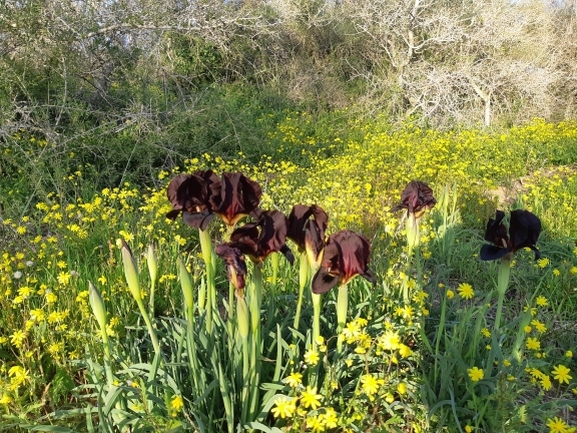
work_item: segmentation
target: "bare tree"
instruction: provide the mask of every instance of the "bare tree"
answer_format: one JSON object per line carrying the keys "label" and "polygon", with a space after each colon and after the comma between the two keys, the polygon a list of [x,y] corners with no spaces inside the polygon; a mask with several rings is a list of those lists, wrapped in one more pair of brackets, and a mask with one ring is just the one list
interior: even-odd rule
{"label": "bare tree", "polygon": [[554,69],[556,53],[551,10],[541,1],[522,2],[466,0],[455,2],[439,0],[407,0],[399,2],[381,0],[349,3],[349,8],[358,31],[366,35],[373,43],[374,50],[367,54],[373,56],[374,70],[364,72],[372,85],[371,99],[380,91],[387,97],[391,92],[382,92],[383,88],[394,88],[401,96],[398,100],[406,114],[418,113],[430,121],[443,123],[475,119],[482,120],[485,125],[490,125],[495,114],[514,115],[519,119],[540,113],[545,116],[550,113],[555,101],[549,90],[560,74]]}

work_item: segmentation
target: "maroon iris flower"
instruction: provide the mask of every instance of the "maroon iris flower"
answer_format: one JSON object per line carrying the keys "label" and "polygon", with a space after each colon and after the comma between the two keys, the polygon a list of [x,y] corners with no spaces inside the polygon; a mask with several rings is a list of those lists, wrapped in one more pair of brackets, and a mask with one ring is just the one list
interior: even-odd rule
{"label": "maroon iris flower", "polygon": [[225,244],[220,244],[215,249],[216,254],[223,259],[227,267],[227,271],[229,279],[236,290],[237,294],[241,295],[245,285],[247,269],[244,256],[238,248]]}
{"label": "maroon iris flower", "polygon": [[199,171],[192,174],[181,174],[172,179],[167,188],[167,196],[174,209],[167,214],[167,218],[174,219],[182,212],[184,222],[188,225],[199,229],[205,230],[214,216],[211,210],[211,197],[214,193],[214,189],[219,187],[220,181],[215,173],[211,170]]}
{"label": "maroon iris flower", "polygon": [[540,257],[540,253],[535,246],[539,237],[541,230],[541,222],[537,216],[528,211],[522,210],[516,210],[511,212],[509,227],[509,233],[507,233],[507,229],[503,222],[505,215],[503,211],[497,210],[496,215],[494,219],[489,219],[485,235],[485,239],[494,245],[490,245],[486,244],[481,247],[480,255],[481,259],[486,261],[499,259],[510,253],[514,253],[519,250],[527,247],[534,251],[536,260]]}
{"label": "maroon iris flower", "polygon": [[249,179],[242,174],[238,173],[223,173],[222,178],[222,183],[219,194],[211,196],[213,206],[212,210],[221,217],[226,224],[233,227],[241,218],[248,215],[257,209],[262,195],[262,190],[258,183]]}
{"label": "maroon iris flower", "polygon": [[406,186],[401,195],[401,203],[391,209],[394,212],[402,209],[406,209],[408,213],[414,214],[417,219],[428,209],[431,209],[436,203],[436,199],[434,198],[432,189],[424,182],[413,180]]}
{"label": "maroon iris flower", "polygon": [[316,205],[309,206],[303,205],[295,205],[290,214],[288,220],[288,228],[287,237],[293,240],[297,245],[300,251],[309,250],[315,259],[323,248],[325,244],[325,233],[328,221],[328,216],[322,208]]}
{"label": "maroon iris flower", "polygon": [[198,171],[193,174],[181,174],[172,179],[168,186],[167,191],[168,198],[174,209],[167,214],[167,218],[174,219],[182,212],[184,222],[188,225],[205,230],[215,214],[219,214],[227,225],[233,226],[243,217],[249,214],[257,209],[262,193],[261,189],[258,183],[249,179],[241,173],[224,173],[221,181],[211,169],[204,171]]}
{"label": "maroon iris flower", "polygon": [[357,275],[361,275],[370,282],[374,284],[376,281],[374,274],[368,268],[370,249],[370,244],[366,238],[348,230],[344,230],[331,235],[324,250],[323,258],[321,266],[313,278],[312,285],[312,289],[313,293],[320,294],[325,293],[338,284],[345,284]]}
{"label": "maroon iris flower", "polygon": [[287,223],[287,219],[283,213],[275,210],[271,211],[258,210],[252,213],[257,220],[256,222],[248,223],[234,230],[227,245],[238,249],[244,254],[248,255],[255,263],[260,263],[264,261],[268,255],[274,252],[280,252],[284,254],[287,259],[292,264],[294,260],[294,256],[286,244]]}

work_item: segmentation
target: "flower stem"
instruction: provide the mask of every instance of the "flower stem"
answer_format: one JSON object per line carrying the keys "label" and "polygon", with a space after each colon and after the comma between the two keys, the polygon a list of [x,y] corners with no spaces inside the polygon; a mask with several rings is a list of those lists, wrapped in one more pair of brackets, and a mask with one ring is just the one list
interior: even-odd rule
{"label": "flower stem", "polygon": [[206,313],[205,320],[207,333],[211,336],[212,330],[213,309],[216,307],[216,291],[214,279],[214,266],[213,259],[212,242],[208,230],[199,229],[199,235],[202,254],[206,269],[206,288],[207,292],[206,301]]}
{"label": "flower stem", "polygon": [[509,256],[505,256],[501,261],[499,269],[497,290],[498,296],[498,302],[496,316],[495,320],[494,329],[498,331],[500,327],[504,297],[509,284],[510,277],[511,259]]}
{"label": "flower stem", "polygon": [[273,273],[272,278],[272,282],[271,282],[274,287],[276,287],[278,278],[279,263],[279,259],[280,255],[278,252],[274,252],[270,254],[270,259],[272,262]]}
{"label": "flower stem", "polygon": [[149,306],[150,313],[153,318],[155,315],[155,294],[157,271],[157,257],[154,248],[153,244],[151,243],[148,248],[147,257],[146,255],[147,261],[151,283],[150,289]]}
{"label": "flower stem", "polygon": [[320,294],[311,293],[312,297],[313,309],[313,315],[312,338],[312,347],[316,350],[316,342],[320,334],[320,316],[322,303],[322,299]]}
{"label": "flower stem", "polygon": [[409,212],[407,217],[406,224],[406,232],[408,247],[408,253],[409,259],[412,255],[412,251],[419,245],[419,229],[418,220],[413,212]]}
{"label": "flower stem", "polygon": [[189,322],[193,322],[194,318],[194,299],[192,283],[190,275],[184,264],[179,257],[177,261],[179,269],[179,275],[181,283],[181,287],[183,295],[185,310],[185,317]]}
{"label": "flower stem", "polygon": [[262,348],[261,339],[261,321],[262,283],[263,279],[262,274],[261,264],[255,264],[253,271],[252,282],[249,293],[249,311],[251,327],[249,339],[250,351],[250,359],[249,382],[250,386],[249,393],[249,400],[244,403],[249,405],[248,413],[249,419],[246,421],[253,421],[257,414],[258,409],[260,381],[261,353]]}
{"label": "flower stem", "polygon": [[447,299],[446,294],[443,299],[439,324],[436,335],[435,347],[435,351],[434,355],[435,359],[434,368],[434,378],[433,383],[437,385],[437,377],[439,356],[440,346],[441,339],[443,338],[445,323],[446,315]]}
{"label": "flower stem", "polygon": [[338,336],[337,343],[337,349],[339,353],[342,349],[343,337],[341,334],[346,324],[348,304],[348,288],[347,283],[339,286],[338,290],[337,303],[337,332]]}
{"label": "flower stem", "polygon": [[147,310],[142,300],[137,298],[137,304],[140,310],[142,316],[144,320],[154,348],[156,354],[160,354],[160,346],[154,329]]}
{"label": "flower stem", "polygon": [[307,285],[310,273],[310,268],[307,257],[306,253],[302,253],[299,262],[300,266],[299,271],[299,292],[296,310],[293,325],[294,330],[298,330],[299,326],[303,300],[304,296],[304,290]]}

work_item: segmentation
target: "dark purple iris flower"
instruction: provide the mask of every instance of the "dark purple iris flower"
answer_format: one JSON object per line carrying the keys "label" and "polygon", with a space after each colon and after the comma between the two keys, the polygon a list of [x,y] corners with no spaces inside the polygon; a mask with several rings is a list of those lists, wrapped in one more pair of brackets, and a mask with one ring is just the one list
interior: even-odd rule
{"label": "dark purple iris flower", "polygon": [[519,250],[528,247],[535,253],[535,260],[541,256],[536,246],[541,230],[541,223],[539,218],[530,212],[525,210],[515,210],[511,212],[509,227],[509,233],[507,233],[507,229],[503,222],[505,215],[503,211],[497,210],[494,218],[489,219],[485,235],[485,239],[494,245],[490,245],[486,244],[481,247],[480,255],[481,259],[486,261],[499,259],[510,253],[514,253]]}
{"label": "dark purple iris flower", "polygon": [[181,174],[172,179],[167,188],[167,196],[174,209],[167,214],[167,218],[174,219],[181,213],[184,221],[187,225],[205,230],[214,216],[210,207],[210,200],[213,193],[212,187],[220,185],[220,181],[216,175],[211,169],[204,171],[198,171],[192,174]]}
{"label": "dark purple iris flower", "polygon": [[227,267],[227,271],[229,280],[235,288],[237,293],[240,295],[245,286],[247,271],[244,255],[242,253],[238,248],[225,244],[220,244],[215,249],[215,253],[223,259]]}
{"label": "dark purple iris flower", "polygon": [[376,283],[376,278],[368,266],[370,251],[370,244],[366,238],[349,230],[344,230],[331,235],[324,250],[321,266],[313,278],[312,285],[312,289],[313,293],[320,294],[325,293],[338,284],[345,284],[355,276],[360,275],[372,283]]}
{"label": "dark purple iris flower", "polygon": [[417,219],[428,209],[431,209],[436,203],[436,199],[434,198],[432,189],[424,182],[413,180],[406,186],[401,195],[401,203],[391,209],[394,212],[405,208],[408,214],[414,214]]}
{"label": "dark purple iris flower", "polygon": [[222,180],[211,170],[199,171],[192,174],[181,174],[172,179],[167,188],[167,196],[174,209],[167,214],[167,218],[174,219],[181,213],[184,221],[187,225],[205,230],[217,213],[227,225],[233,226],[243,217],[249,214],[257,209],[262,193],[261,189],[258,183],[249,179],[241,173],[223,173]]}
{"label": "dark purple iris flower", "polygon": [[271,211],[257,210],[251,214],[256,218],[256,222],[247,223],[233,231],[230,237],[230,241],[226,245],[236,248],[244,254],[248,255],[255,263],[260,263],[264,261],[268,255],[274,252],[280,252],[284,254],[287,259],[292,264],[294,260],[294,256],[286,244],[287,219],[282,212],[275,210]]}
{"label": "dark purple iris flower", "polygon": [[213,212],[219,215],[227,225],[233,226],[242,218],[257,210],[262,194],[261,188],[257,182],[251,180],[241,173],[223,173],[221,187],[219,193],[211,195],[211,200]]}
{"label": "dark purple iris flower", "polygon": [[300,251],[309,251],[312,256],[315,260],[325,244],[325,233],[328,222],[328,216],[322,208],[316,205],[309,206],[303,205],[295,205],[290,214],[288,220],[288,228],[287,237],[294,241],[297,245]]}

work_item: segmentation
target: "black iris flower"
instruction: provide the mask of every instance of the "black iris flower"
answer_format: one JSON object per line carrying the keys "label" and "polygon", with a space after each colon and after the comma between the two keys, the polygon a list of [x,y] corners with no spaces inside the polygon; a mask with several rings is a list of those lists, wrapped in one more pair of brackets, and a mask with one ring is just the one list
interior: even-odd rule
{"label": "black iris flower", "polygon": [[505,214],[503,211],[497,210],[494,218],[489,219],[485,235],[485,240],[492,243],[492,245],[486,244],[481,247],[480,255],[482,260],[486,261],[499,259],[504,257],[510,253],[514,253],[523,248],[530,248],[535,254],[535,259],[540,258],[540,251],[535,247],[541,231],[541,221],[537,216],[526,210],[516,210],[511,212],[508,232],[504,222]]}

